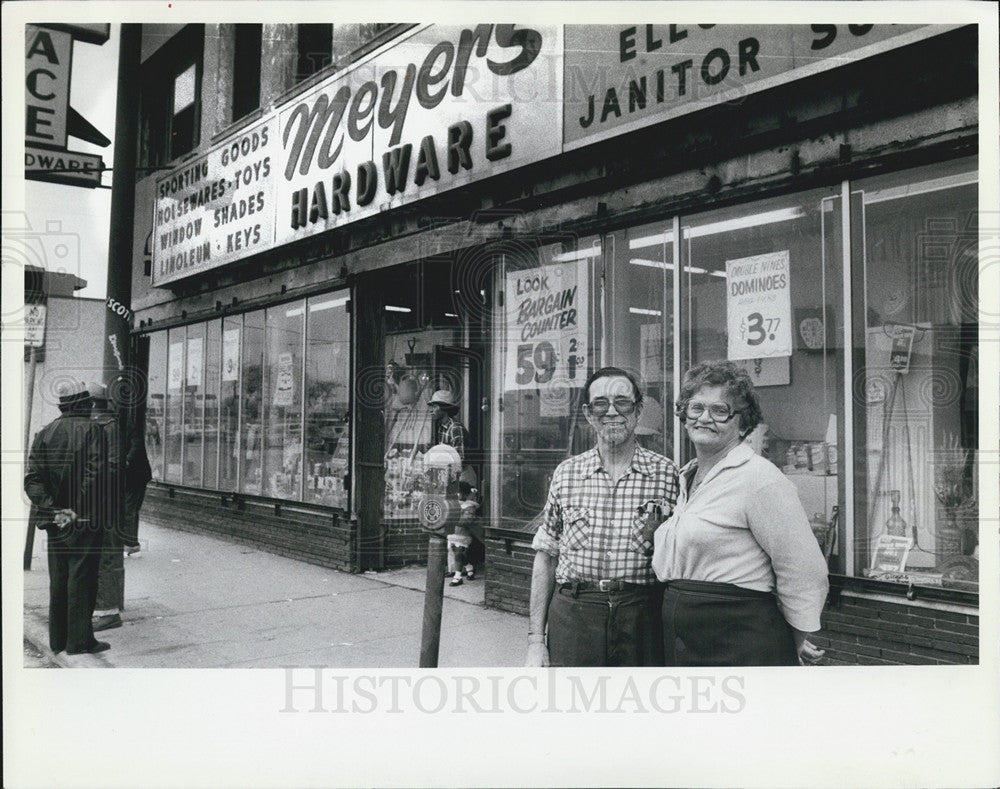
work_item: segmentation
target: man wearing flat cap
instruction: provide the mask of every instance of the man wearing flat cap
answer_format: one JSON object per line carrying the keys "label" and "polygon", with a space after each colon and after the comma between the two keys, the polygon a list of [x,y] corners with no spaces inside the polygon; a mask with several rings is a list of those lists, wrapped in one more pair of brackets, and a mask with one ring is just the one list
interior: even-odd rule
{"label": "man wearing flat cap", "polygon": [[95,653],[108,649],[110,645],[94,638],[91,619],[95,608],[103,525],[101,521],[102,494],[107,484],[107,443],[101,425],[91,418],[92,399],[86,386],[80,381],[69,381],[60,385],[58,392],[61,415],[37,432],[30,451],[23,487],[32,504],[31,521],[38,527],[48,532],[47,553],[50,583],[49,644],[54,653],[65,650],[68,654]]}
{"label": "man wearing flat cap", "polygon": [[[443,389],[435,392],[428,402],[437,427],[435,431],[436,443],[452,446],[464,461],[465,428],[456,418],[459,408],[457,396],[451,391]],[[469,560],[468,552],[472,544],[473,534],[465,525],[459,524],[447,538],[448,546],[448,573],[452,576],[449,585],[456,586],[462,585],[464,579],[473,580],[475,576],[475,567]],[[463,500],[473,499],[475,495],[475,475],[471,468],[464,468],[460,482],[460,494]],[[467,513],[470,518],[476,508],[471,508]]]}

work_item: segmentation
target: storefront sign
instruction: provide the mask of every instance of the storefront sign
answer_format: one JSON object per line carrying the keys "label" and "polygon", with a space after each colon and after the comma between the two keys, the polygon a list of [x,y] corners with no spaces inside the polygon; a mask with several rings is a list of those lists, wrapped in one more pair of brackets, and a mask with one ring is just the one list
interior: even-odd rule
{"label": "storefront sign", "polygon": [[508,272],[505,279],[506,330],[505,371],[505,390],[539,389],[546,409],[567,413],[570,390],[583,384],[586,377],[588,330],[588,259],[557,263],[526,270]]}
{"label": "storefront sign", "polygon": [[240,328],[226,328],[223,333],[222,360],[222,381],[239,381],[240,333]]}
{"label": "storefront sign", "polygon": [[100,145],[109,145],[109,141],[78,113],[74,113],[69,103],[74,38],[102,45],[108,38],[109,25],[64,25],[25,25],[25,179],[90,188],[100,187],[104,164],[100,156],[66,150],[68,137],[72,136]]}
{"label": "storefront sign", "polygon": [[62,150],[56,151],[25,146],[25,172],[27,180],[34,180],[95,188],[100,185],[104,167],[103,158],[98,155]]}
{"label": "storefront sign", "polygon": [[24,323],[25,331],[25,345],[29,347],[41,347],[44,343],[44,338],[46,315],[46,306],[41,304],[25,304],[25,311]]}
{"label": "storefront sign", "polygon": [[420,27],[272,112],[261,123],[157,180],[153,232],[153,285],[161,285],[560,153],[561,28],[482,24],[468,27],[435,25]]}
{"label": "storefront sign", "polygon": [[72,37],[70,33],[27,24],[25,28],[26,57],[25,110],[26,114],[25,131],[25,145],[65,149],[68,135],[67,125],[68,121],[70,83],[70,70],[72,55]]}
{"label": "storefront sign", "polygon": [[218,146],[202,157],[187,163],[156,182],[153,224],[153,285],[160,285],[225,264],[272,247],[274,240],[275,205],[274,200],[274,173],[276,145],[276,119],[272,117]]}
{"label": "storefront sign", "polygon": [[399,39],[393,46],[337,75],[279,111],[281,148],[276,202],[278,209],[276,243],[284,243],[387,210],[559,153],[559,68],[560,36],[558,28],[484,24],[467,27],[443,25],[427,26]]}
{"label": "storefront sign", "polygon": [[722,102],[739,100],[752,93],[842,65],[946,31],[951,26],[901,25],[746,25],[634,24],[630,25],[571,25],[565,27],[564,142],[566,151]]}
{"label": "storefront sign", "polygon": [[291,352],[283,352],[278,354],[274,396],[273,401],[273,406],[292,406],[294,401],[294,358]]}
{"label": "storefront sign", "polygon": [[789,252],[785,251],[726,261],[728,359],[735,360],[788,356],[792,354],[789,261]]}

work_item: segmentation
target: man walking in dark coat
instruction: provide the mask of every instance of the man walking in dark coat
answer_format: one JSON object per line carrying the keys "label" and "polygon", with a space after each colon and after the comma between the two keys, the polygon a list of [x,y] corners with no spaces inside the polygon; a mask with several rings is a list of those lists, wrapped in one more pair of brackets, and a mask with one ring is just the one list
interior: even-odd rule
{"label": "man walking in dark coat", "polygon": [[50,581],[49,644],[54,653],[66,650],[68,654],[95,653],[109,649],[109,643],[97,641],[93,634],[91,618],[95,607],[102,536],[101,497],[107,485],[107,445],[101,425],[91,418],[92,398],[83,383],[69,381],[59,388],[59,406],[61,415],[39,431],[30,450],[24,488],[32,504],[31,522],[48,532],[47,552]]}

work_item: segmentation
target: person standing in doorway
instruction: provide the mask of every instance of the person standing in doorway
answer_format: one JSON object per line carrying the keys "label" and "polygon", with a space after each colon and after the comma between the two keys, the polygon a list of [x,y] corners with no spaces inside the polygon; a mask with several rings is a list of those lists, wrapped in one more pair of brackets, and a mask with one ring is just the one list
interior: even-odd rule
{"label": "person standing in doorway", "polygon": [[[453,447],[464,462],[465,446],[465,428],[457,418],[459,403],[454,393],[449,390],[437,390],[428,402],[435,425],[434,433],[437,444],[443,444]],[[450,577],[449,586],[460,586],[463,582],[463,578],[471,580],[475,579],[475,567],[467,560],[473,537],[471,531],[459,522],[452,534],[448,534],[448,573]],[[463,469],[464,484],[461,493],[464,500],[473,495],[475,486],[468,484],[467,469]],[[463,514],[468,513],[471,508],[463,507]]]}
{"label": "person standing in doorway", "polygon": [[124,608],[124,575],[122,518],[123,500],[122,447],[120,439],[121,433],[118,416],[112,408],[108,398],[107,387],[100,383],[90,383],[89,388],[93,402],[93,416],[104,432],[108,453],[108,471],[106,488],[102,497],[101,517],[103,534],[93,626],[94,633],[123,626],[121,615]]}
{"label": "person standing in doorway", "polygon": [[584,387],[584,414],[596,434],[596,447],[562,462],[554,472],[540,526],[532,543],[536,553],[533,566],[526,666],[662,666],[662,641],[660,619],[660,590],[650,564],[653,531],[672,507],[678,492],[677,471],[672,461],[637,444],[634,434],[644,402],[637,380],[620,368],[604,367],[591,374]]}
{"label": "person standing in doorway", "polygon": [[91,418],[92,400],[85,385],[75,380],[61,384],[58,392],[61,415],[39,431],[30,450],[23,488],[32,503],[32,519],[48,533],[47,548],[50,590],[49,621],[49,644],[54,653],[66,650],[68,654],[98,653],[111,646],[94,638],[92,617],[96,601],[102,532],[102,496],[108,482],[106,437],[99,423]]}

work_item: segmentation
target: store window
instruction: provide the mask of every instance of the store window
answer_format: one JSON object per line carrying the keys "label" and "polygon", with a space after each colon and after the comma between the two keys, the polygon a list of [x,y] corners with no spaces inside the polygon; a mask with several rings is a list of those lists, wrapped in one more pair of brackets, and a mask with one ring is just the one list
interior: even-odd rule
{"label": "store window", "polygon": [[187,327],[185,369],[183,391],[183,456],[184,460],[183,481],[185,485],[201,486],[203,482],[202,474],[205,432],[205,390],[204,383],[205,364],[205,324],[197,324]]}
{"label": "store window", "polygon": [[242,316],[230,316],[222,319],[222,329],[219,395],[219,469],[218,488],[224,491],[234,491],[238,489],[238,472],[240,437],[239,429],[241,392],[240,388]]}
{"label": "store window", "polygon": [[863,240],[863,266],[855,269],[856,282],[861,282],[856,326],[863,326],[856,339],[863,344],[863,383],[856,407],[856,470],[866,482],[856,497],[864,504],[854,542],[855,574],[885,580],[969,590],[978,589],[978,288],[977,165],[972,159],[855,182],[856,227]]}
{"label": "store window", "polygon": [[673,358],[674,250],[672,222],[665,221],[614,232],[605,237],[607,266],[606,299],[610,307],[605,323],[609,353],[608,363],[629,371],[636,376],[642,389],[644,401],[636,431],[639,444],[673,458]]}
{"label": "store window", "polygon": [[218,484],[219,456],[219,423],[220,417],[219,398],[221,341],[221,322],[213,321],[205,325],[206,339],[203,410],[204,444],[203,485],[208,488],[216,488]]}
{"label": "store window", "polygon": [[180,327],[169,330],[168,334],[164,445],[164,482],[182,483],[183,423],[184,356],[186,328]]}
{"label": "store window", "polygon": [[[838,432],[843,423],[843,273],[839,192],[832,187],[681,218],[681,374],[694,364],[713,359],[730,359],[749,371],[761,401],[764,419],[749,439],[757,452],[780,468],[794,484],[810,522],[832,566],[843,559],[837,536],[841,529],[841,465],[836,447],[844,445]],[[679,444],[681,464],[694,455],[685,437]]]}
{"label": "store window", "polygon": [[469,424],[470,379],[460,365],[444,361],[445,351],[465,345],[465,332],[455,297],[451,265],[424,262],[400,268],[392,277],[386,277],[384,310],[385,334],[385,495],[382,514],[387,521],[414,519],[422,496],[423,458],[428,449],[437,442],[437,424],[428,402],[437,390],[444,389],[453,393],[459,407],[456,417],[466,429]]}
{"label": "store window", "polygon": [[264,310],[245,314],[242,332],[241,375],[240,441],[239,446],[240,492],[260,496],[263,491],[263,393]]}
{"label": "store window", "polygon": [[262,402],[264,414],[263,433],[263,453],[264,495],[276,498],[301,500],[302,472],[302,378],[304,301],[296,301],[268,308],[266,312],[264,379],[262,390]]}
{"label": "store window", "polygon": [[593,436],[581,412],[582,388],[589,371],[601,365],[600,284],[603,272],[603,249],[598,237],[574,238],[539,245],[514,247],[502,254],[500,335],[503,339],[496,348],[502,396],[499,469],[499,515],[505,525],[516,527],[530,523],[542,510],[553,470],[562,460],[589,447]]}
{"label": "store window", "polygon": [[240,315],[151,334],[146,426],[146,442],[156,481],[349,509],[351,376],[351,322],[347,292],[317,296]]}
{"label": "store window", "polygon": [[168,346],[166,332],[159,332],[150,337],[147,401],[145,412],[145,444],[152,471],[152,479],[160,481],[164,481],[164,439],[166,435],[165,420],[165,396]]}
{"label": "store window", "polygon": [[307,318],[307,335],[305,376],[306,406],[305,429],[305,482],[303,501],[348,509],[348,488],[350,437],[349,425],[350,411],[350,320],[347,295],[335,293],[309,300]]}

